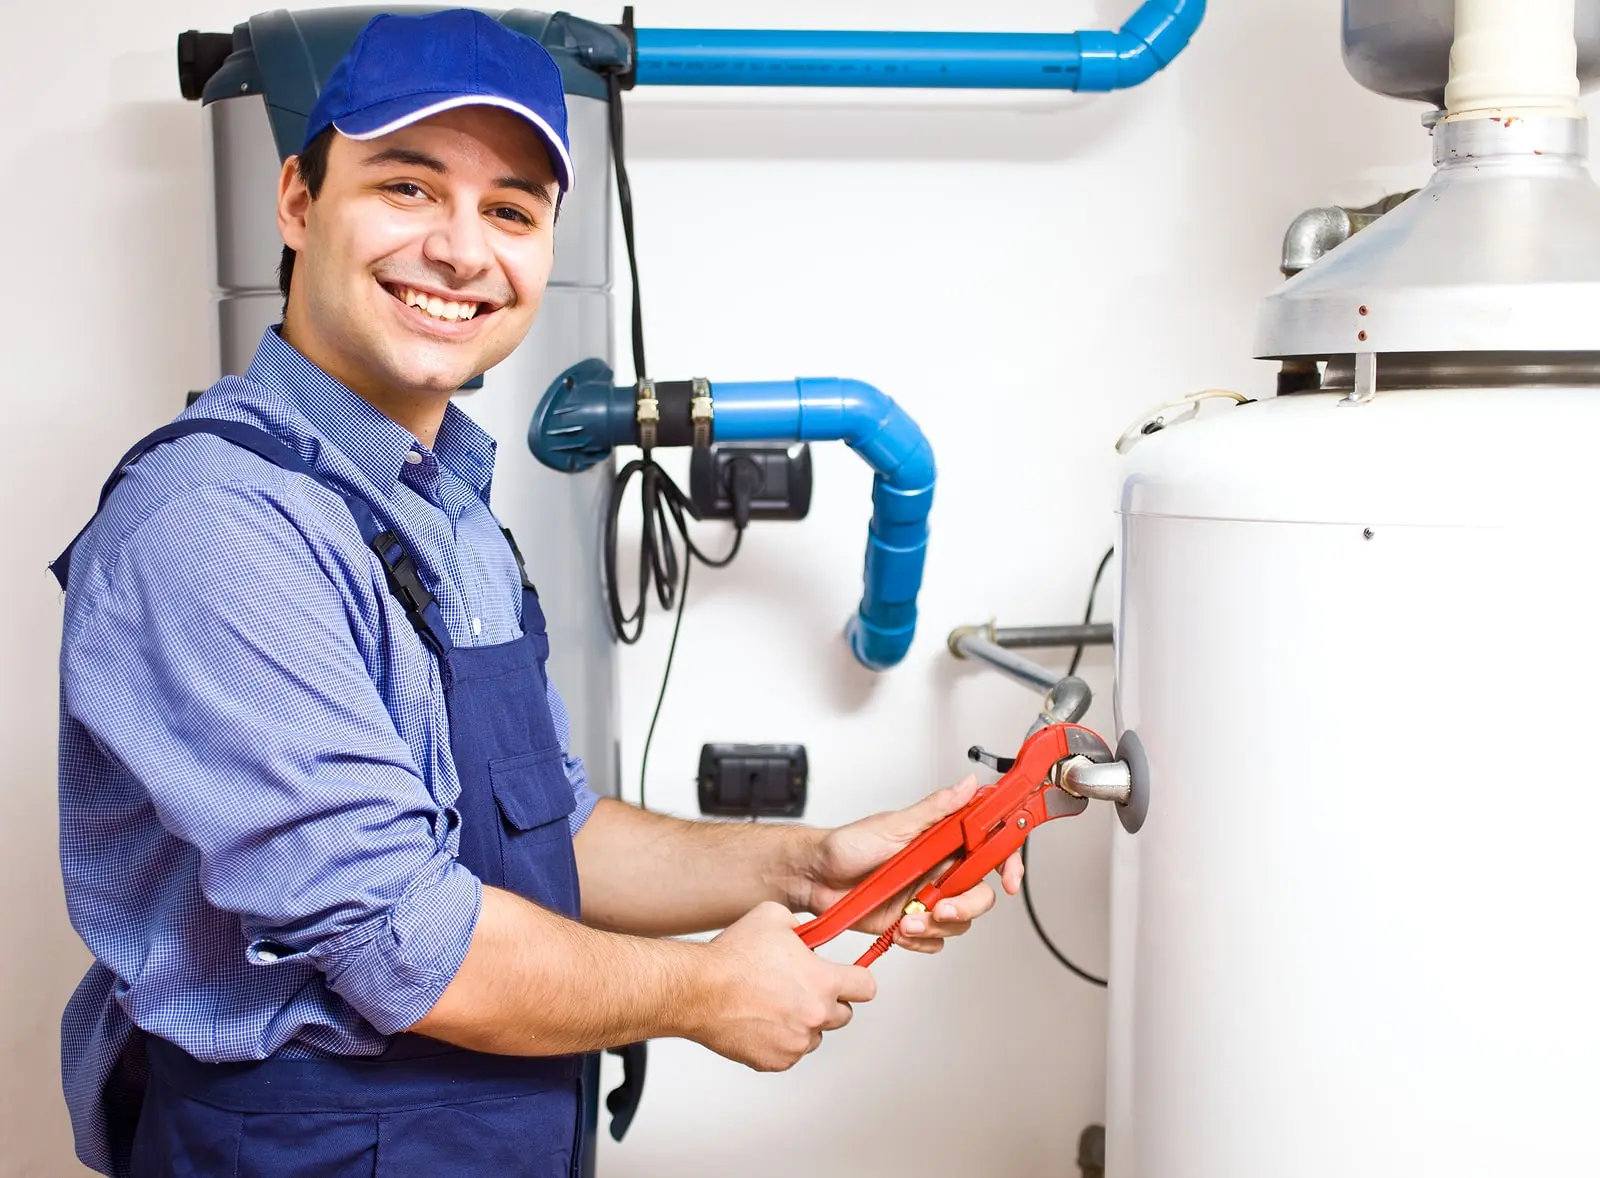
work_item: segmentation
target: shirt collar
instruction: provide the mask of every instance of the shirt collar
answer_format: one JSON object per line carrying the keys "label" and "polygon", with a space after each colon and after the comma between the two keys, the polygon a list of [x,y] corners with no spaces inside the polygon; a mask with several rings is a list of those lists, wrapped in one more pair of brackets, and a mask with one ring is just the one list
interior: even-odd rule
{"label": "shirt collar", "polygon": [[[278,326],[271,326],[264,333],[246,377],[284,395],[317,431],[346,456],[377,486],[387,491],[399,481],[408,451],[425,449],[413,434],[312,363],[280,335]],[[453,402],[447,407],[432,451],[437,460],[470,486],[478,497],[488,504],[496,451],[495,440]]]}

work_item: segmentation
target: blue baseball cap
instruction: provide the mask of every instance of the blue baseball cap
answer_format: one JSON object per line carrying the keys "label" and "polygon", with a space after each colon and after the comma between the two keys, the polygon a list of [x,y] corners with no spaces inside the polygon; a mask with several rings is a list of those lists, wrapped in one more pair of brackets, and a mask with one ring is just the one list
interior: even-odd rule
{"label": "blue baseball cap", "polygon": [[305,145],[331,126],[349,139],[374,139],[443,111],[469,105],[490,105],[510,110],[525,119],[544,141],[562,193],[571,189],[574,179],[567,128],[567,111],[559,66],[541,44],[475,9],[456,9],[413,15],[381,14],[371,19],[332,72],[308,116]]}

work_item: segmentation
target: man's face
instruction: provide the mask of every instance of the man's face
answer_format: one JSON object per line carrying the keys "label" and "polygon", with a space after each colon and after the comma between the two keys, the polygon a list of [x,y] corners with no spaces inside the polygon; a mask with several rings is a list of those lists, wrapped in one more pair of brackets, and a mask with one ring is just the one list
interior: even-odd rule
{"label": "man's face", "polygon": [[358,142],[333,134],[323,186],[313,201],[290,160],[280,180],[279,221],[284,243],[297,252],[284,332],[294,345],[333,377],[387,409],[434,403],[506,357],[523,339],[539,306],[550,273],[557,184],[547,153],[533,130],[515,114],[494,107],[470,106],[448,111],[377,139]]}

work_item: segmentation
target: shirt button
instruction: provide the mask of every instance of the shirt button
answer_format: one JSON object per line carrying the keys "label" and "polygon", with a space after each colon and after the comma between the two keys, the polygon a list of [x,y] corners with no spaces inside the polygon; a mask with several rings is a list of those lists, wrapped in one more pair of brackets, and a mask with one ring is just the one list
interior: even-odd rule
{"label": "shirt button", "polygon": [[482,630],[481,619],[474,616],[471,620],[471,625],[474,636],[480,636]]}
{"label": "shirt button", "polygon": [[423,456],[418,450],[409,450],[405,456],[405,461],[410,464],[414,465],[421,464],[423,460]]}

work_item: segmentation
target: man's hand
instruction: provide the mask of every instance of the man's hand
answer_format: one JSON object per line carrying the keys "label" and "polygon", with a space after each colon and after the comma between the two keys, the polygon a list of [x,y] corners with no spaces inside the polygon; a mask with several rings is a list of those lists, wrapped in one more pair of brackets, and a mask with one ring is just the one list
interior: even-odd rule
{"label": "man's hand", "polygon": [[823,1032],[843,1027],[851,1020],[853,1003],[870,1001],[876,995],[876,983],[867,968],[833,963],[809,950],[794,931],[799,920],[777,902],[763,902],[714,938],[707,948],[716,963],[704,1008],[706,1017],[690,1036],[719,1054],[760,1071],[787,1070],[821,1043]]}
{"label": "man's hand", "polygon": [[[810,875],[809,911],[820,913],[934,823],[965,806],[977,791],[977,778],[970,775],[953,786],[938,791],[904,810],[878,814],[828,832],[820,841]],[[927,954],[941,950],[945,938],[966,932],[972,920],[988,911],[996,901],[995,891],[985,882],[962,894],[941,899],[930,915],[905,915],[897,931],[895,944]],[[920,880],[889,904],[877,910],[858,926],[858,930],[881,935],[899,915],[905,903],[927,880]],[[1023,870],[1019,851],[1008,858],[998,871],[1006,894],[1015,894],[1020,888]]]}

